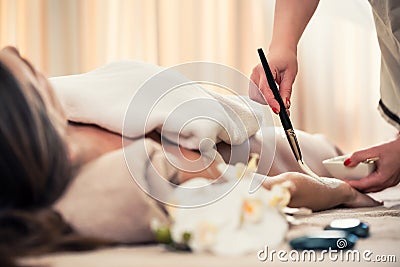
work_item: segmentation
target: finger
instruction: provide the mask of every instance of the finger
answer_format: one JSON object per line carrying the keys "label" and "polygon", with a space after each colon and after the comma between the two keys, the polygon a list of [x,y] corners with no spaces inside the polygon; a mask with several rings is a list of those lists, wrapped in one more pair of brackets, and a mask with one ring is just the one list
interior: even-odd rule
{"label": "finger", "polygon": [[380,176],[378,172],[374,172],[368,176],[363,178],[359,180],[346,180],[347,183],[358,190],[362,191],[366,191],[371,189],[375,187],[380,187],[383,180],[381,178],[381,174]]}
{"label": "finger", "polygon": [[280,111],[279,103],[276,100],[271,89],[270,88],[266,79],[264,75],[264,77],[261,76],[259,88],[260,88],[261,92],[268,104],[275,113],[279,113]]}
{"label": "finger", "polygon": [[382,185],[374,186],[364,187],[366,188],[360,189],[362,188],[358,185],[357,181],[353,180],[344,180],[346,179],[342,180],[346,182],[350,185],[357,190],[363,193],[369,193],[381,191],[383,189]]}
{"label": "finger", "polygon": [[279,71],[280,70],[276,69],[272,71],[273,77],[277,84],[279,85],[281,82],[281,76],[279,75]]}
{"label": "finger", "polygon": [[[273,73],[274,79],[278,85],[279,87],[279,91],[281,94],[281,88],[280,86],[282,81],[281,79],[281,75],[280,75],[278,70],[275,70]],[[281,96],[282,100],[286,109],[286,111],[290,117],[290,114],[289,109],[291,104],[289,99],[282,98],[282,94]],[[280,110],[280,105],[279,107],[279,112]],[[275,95],[274,98],[276,101]]]}
{"label": "finger", "polygon": [[390,179],[386,181],[386,182],[378,184],[378,185],[370,187],[365,189],[364,192],[369,193],[378,192],[383,190],[389,187],[391,187],[395,185],[391,179]]}
{"label": "finger", "polygon": [[249,86],[249,98],[252,100],[264,105],[268,104],[265,98],[258,87],[257,87],[253,81],[250,81]]}
{"label": "finger", "polygon": [[285,105],[286,109],[289,109],[290,107],[291,102],[290,101],[292,92],[292,88],[295,78],[296,74],[288,71],[283,75],[282,81],[280,83],[280,88],[279,88],[281,96]]}
{"label": "finger", "polygon": [[251,81],[257,86],[258,86],[260,79],[260,73],[258,68],[258,64],[257,66],[253,68],[250,78]]}
{"label": "finger", "polygon": [[367,188],[361,192],[368,193],[373,193],[382,191],[385,187],[381,186],[376,186],[378,187],[373,187]]}
{"label": "finger", "polygon": [[[260,64],[256,67],[259,67],[260,79],[260,85],[261,91],[263,94],[269,106],[270,106],[274,113],[279,114],[280,110],[280,107],[278,101],[276,100],[274,95],[269,85],[268,81],[266,77],[264,68],[263,68],[262,64]],[[271,69],[271,70],[274,80],[278,82],[279,77],[279,70],[275,68],[273,69]],[[273,62],[270,62],[272,67],[273,66],[274,66]]]}
{"label": "finger", "polygon": [[344,165],[349,167],[353,167],[359,164],[359,163],[371,158],[378,157],[379,157],[379,152],[375,150],[377,149],[372,148],[368,148],[370,149],[361,150],[353,153],[349,158],[344,161]]}
{"label": "finger", "polygon": [[249,90],[249,98],[254,101],[258,102],[258,103],[266,105],[268,103],[267,102],[265,98],[261,92],[259,88],[260,80],[260,74],[259,70],[258,65],[253,69],[251,76],[250,75]]}

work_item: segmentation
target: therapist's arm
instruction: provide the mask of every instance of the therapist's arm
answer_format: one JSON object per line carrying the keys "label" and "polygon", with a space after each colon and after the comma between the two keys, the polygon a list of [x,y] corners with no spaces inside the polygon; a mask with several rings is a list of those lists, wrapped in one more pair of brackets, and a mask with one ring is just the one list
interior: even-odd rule
{"label": "therapist's arm", "polygon": [[[287,109],[290,108],[290,99],[293,85],[297,72],[297,45],[310,19],[318,6],[319,0],[277,0],[275,7],[273,34],[267,57],[272,71],[276,81],[280,86],[280,93]],[[261,64],[258,64],[252,71],[251,79],[260,90],[261,94],[255,87],[250,86],[249,91],[250,98],[262,104],[269,104],[273,111],[277,114],[280,110],[279,105],[275,99],[269,87]]]}
{"label": "therapist's arm", "polygon": [[277,48],[283,48],[297,52],[297,45],[308,23],[318,6],[319,0],[276,0],[273,33],[272,40],[270,46],[270,50]]}

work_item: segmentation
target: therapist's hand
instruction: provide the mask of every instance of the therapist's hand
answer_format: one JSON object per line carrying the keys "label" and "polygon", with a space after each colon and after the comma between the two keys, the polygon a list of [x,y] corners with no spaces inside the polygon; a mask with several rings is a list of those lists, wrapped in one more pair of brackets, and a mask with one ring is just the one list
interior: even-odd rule
{"label": "therapist's hand", "polygon": [[[280,49],[270,50],[267,56],[269,66],[276,81],[279,86],[280,94],[287,110],[290,108],[290,99],[292,91],[292,86],[298,71],[297,52],[289,49],[279,48]],[[249,97],[253,100],[262,104],[268,104],[275,113],[279,113],[280,108],[269,86],[261,63],[254,67],[250,78],[258,88],[251,86],[249,88]]]}
{"label": "therapist's hand", "polygon": [[359,180],[345,180],[351,185],[358,190],[366,192],[376,192],[392,186],[397,185],[400,181],[400,135],[396,139],[387,143],[353,153],[351,157],[345,161],[345,165],[351,167],[355,166],[359,163],[364,161],[370,158],[379,157],[379,159],[376,163],[377,167],[375,172],[364,178]]}

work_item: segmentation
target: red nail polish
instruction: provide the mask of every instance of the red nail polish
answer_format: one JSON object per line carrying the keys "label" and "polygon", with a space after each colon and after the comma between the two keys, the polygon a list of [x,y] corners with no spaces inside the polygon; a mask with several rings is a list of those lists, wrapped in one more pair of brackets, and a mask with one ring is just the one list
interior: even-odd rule
{"label": "red nail polish", "polygon": [[279,114],[279,113],[278,109],[274,108],[272,108],[272,109],[275,114]]}
{"label": "red nail polish", "polygon": [[287,109],[288,108],[289,109],[291,105],[291,102],[289,98],[286,98]]}
{"label": "red nail polish", "polygon": [[351,160],[352,159],[348,158],[344,161],[344,165],[347,166],[350,164],[351,164]]}

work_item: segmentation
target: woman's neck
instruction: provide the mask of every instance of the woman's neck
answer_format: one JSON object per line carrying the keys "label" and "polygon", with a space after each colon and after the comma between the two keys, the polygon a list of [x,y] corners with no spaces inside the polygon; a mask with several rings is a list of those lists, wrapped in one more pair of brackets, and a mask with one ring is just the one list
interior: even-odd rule
{"label": "woman's neck", "polygon": [[67,130],[67,141],[69,148],[72,162],[76,164],[83,165],[91,161],[96,159],[105,154],[112,151],[117,150],[122,148],[122,139],[121,135],[113,133],[94,125],[81,124],[73,123],[69,123]]}

